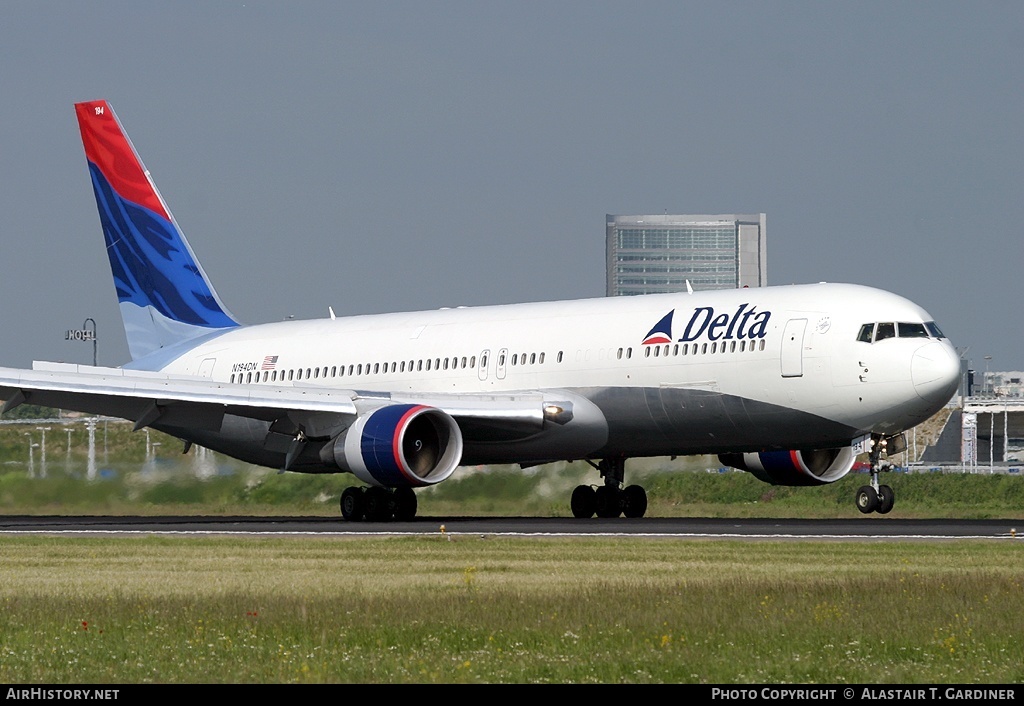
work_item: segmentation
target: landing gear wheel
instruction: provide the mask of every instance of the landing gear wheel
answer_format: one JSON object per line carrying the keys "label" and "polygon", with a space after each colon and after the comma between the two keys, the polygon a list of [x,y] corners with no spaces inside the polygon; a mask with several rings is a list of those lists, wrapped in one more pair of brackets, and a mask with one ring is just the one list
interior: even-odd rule
{"label": "landing gear wheel", "polygon": [[646,511],[648,502],[646,492],[642,486],[636,485],[629,485],[622,491],[621,502],[623,515],[628,518],[638,518],[643,517]]}
{"label": "landing gear wheel", "polygon": [[371,521],[387,521],[391,519],[392,515],[392,509],[391,504],[392,498],[391,494],[387,489],[379,487],[369,487],[364,494],[364,507],[366,520]]}
{"label": "landing gear wheel", "polygon": [[414,491],[410,488],[406,487],[395,488],[393,495],[394,517],[395,521],[410,521],[415,518],[417,507],[417,498]]}
{"label": "landing gear wheel", "polygon": [[592,486],[584,485],[579,485],[573,491],[571,498],[571,510],[574,517],[582,519],[594,517],[597,506],[597,500],[595,491]]}
{"label": "landing gear wheel", "polygon": [[590,460],[585,461],[599,471],[604,483],[596,488],[589,486],[577,486],[572,493],[571,507],[575,517],[591,517],[594,513],[600,518],[612,518],[624,515],[628,518],[640,518],[644,516],[648,507],[647,493],[642,486],[634,485],[624,487],[625,457],[615,456],[602,459],[598,464]]}
{"label": "landing gear wheel", "polygon": [[865,514],[869,514],[877,510],[879,506],[879,498],[878,494],[872,486],[861,486],[856,493],[855,501],[858,509]]}
{"label": "landing gear wheel", "polygon": [[363,494],[363,488],[354,486],[350,486],[344,490],[341,496],[340,503],[341,514],[346,521],[351,521],[356,522],[364,519],[365,512]]}
{"label": "landing gear wheel", "polygon": [[878,493],[879,503],[876,511],[880,514],[886,514],[891,511],[894,505],[894,491],[889,485],[881,485],[878,489]]}
{"label": "landing gear wheel", "polygon": [[613,518],[618,517],[621,511],[620,506],[620,493],[617,488],[609,486],[600,486],[595,490],[596,506],[595,510],[598,517],[603,518]]}

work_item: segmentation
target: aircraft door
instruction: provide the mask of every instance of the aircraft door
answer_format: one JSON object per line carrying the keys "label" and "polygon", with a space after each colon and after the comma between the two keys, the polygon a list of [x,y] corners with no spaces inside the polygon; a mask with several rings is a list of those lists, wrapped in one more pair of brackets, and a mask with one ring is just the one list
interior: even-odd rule
{"label": "aircraft door", "polygon": [[199,376],[207,378],[212,378],[216,359],[214,358],[208,358],[203,360],[199,368]]}
{"label": "aircraft door", "polygon": [[482,351],[479,356],[478,376],[479,380],[484,381],[486,380],[488,375],[489,355],[489,349]]}
{"label": "aircraft door", "polygon": [[802,362],[804,337],[807,319],[792,319],[787,322],[783,335],[781,354],[781,377],[800,377],[804,374]]}

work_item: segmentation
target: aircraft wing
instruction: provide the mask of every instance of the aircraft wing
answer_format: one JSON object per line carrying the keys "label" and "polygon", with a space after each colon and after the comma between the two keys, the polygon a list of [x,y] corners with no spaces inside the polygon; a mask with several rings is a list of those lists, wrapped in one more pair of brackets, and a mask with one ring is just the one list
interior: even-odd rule
{"label": "aircraft wing", "polygon": [[316,435],[316,429],[338,429],[340,418],[357,416],[364,411],[389,404],[417,404],[439,408],[455,418],[472,437],[488,438],[488,429],[503,433],[521,434],[539,430],[544,422],[546,406],[548,419],[552,418],[551,402],[539,393],[488,395],[390,393],[335,389],[312,385],[234,385],[203,378],[118,368],[107,368],[61,363],[36,362],[31,370],[0,368],[0,399],[5,399],[4,411],[25,403],[134,420],[137,429],[154,424],[218,430],[225,414],[273,422],[286,418]]}

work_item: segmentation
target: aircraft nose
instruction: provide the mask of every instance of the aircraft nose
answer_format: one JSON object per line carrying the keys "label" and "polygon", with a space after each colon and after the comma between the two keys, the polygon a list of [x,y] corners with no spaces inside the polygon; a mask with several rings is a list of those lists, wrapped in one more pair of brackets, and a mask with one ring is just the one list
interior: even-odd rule
{"label": "aircraft nose", "polygon": [[911,365],[911,375],[913,384],[918,395],[923,399],[944,404],[949,401],[958,386],[960,375],[960,363],[951,345],[940,341],[932,341],[918,349],[914,354]]}

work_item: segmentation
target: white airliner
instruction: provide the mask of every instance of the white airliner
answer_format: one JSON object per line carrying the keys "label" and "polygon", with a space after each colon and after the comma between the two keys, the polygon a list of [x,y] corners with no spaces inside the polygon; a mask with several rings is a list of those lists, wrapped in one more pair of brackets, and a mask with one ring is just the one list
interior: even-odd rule
{"label": "white airliner", "polygon": [[0,369],[0,394],[7,409],[26,402],[124,418],[180,438],[256,465],[303,473],[352,473],[367,486],[351,486],[341,497],[341,514],[348,520],[412,519],[417,511],[414,489],[445,481],[463,464],[519,464],[525,467],[563,460],[586,460],[599,471],[603,482],[575,488],[570,505],[575,517],[643,517],[647,494],[639,485],[624,486],[624,461],[636,457],[718,454],[723,462],[776,485],[811,485],[835,482],[850,473],[858,452],[869,451],[873,473],[854,500],[863,513],[891,511],[894,491],[877,481],[888,455],[906,448],[902,432],[928,419],[948,402],[958,385],[959,357],[926,311],[906,299],[878,289],[846,284],[817,284],[463,308],[416,312],[243,325],[222,304],[107,101],[75,104],[132,360],[118,369],[36,362],[31,370]]}

